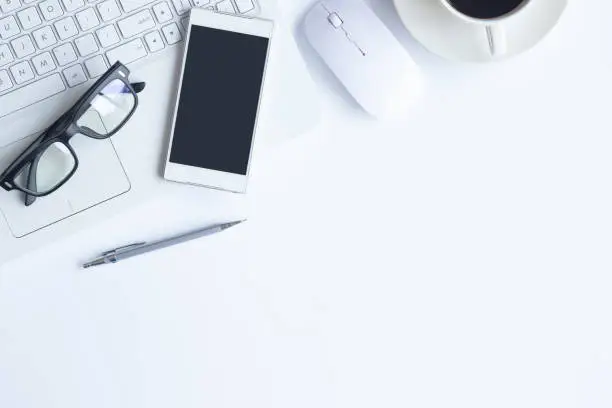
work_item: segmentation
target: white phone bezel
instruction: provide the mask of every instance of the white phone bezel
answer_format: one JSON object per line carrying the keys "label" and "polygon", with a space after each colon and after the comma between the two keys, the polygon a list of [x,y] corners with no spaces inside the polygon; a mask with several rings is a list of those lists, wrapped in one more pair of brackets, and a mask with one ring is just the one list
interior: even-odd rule
{"label": "white phone bezel", "polygon": [[[186,38],[185,50],[181,67],[181,72],[169,143],[164,168],[164,176],[166,180],[198,185],[235,192],[244,193],[246,189],[254,143],[257,131],[257,126],[268,62],[274,25],[272,21],[263,19],[243,17],[194,8],[191,12]],[[269,42],[267,51],[254,128],[247,166],[247,175],[242,175],[170,162],[170,155],[173,140],[185,66],[189,44],[191,28],[194,25],[269,38]]]}

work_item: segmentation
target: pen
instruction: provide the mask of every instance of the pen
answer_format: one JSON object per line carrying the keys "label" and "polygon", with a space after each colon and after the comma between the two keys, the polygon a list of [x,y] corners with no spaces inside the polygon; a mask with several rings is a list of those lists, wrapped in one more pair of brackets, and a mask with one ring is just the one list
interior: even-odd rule
{"label": "pen", "polygon": [[192,240],[220,232],[246,221],[245,219],[240,221],[232,222],[204,228],[181,235],[149,243],[144,242],[140,242],[121,247],[102,253],[101,256],[87,263],[83,264],[83,268],[87,268],[110,263],[115,263],[125,259],[151,252]]}

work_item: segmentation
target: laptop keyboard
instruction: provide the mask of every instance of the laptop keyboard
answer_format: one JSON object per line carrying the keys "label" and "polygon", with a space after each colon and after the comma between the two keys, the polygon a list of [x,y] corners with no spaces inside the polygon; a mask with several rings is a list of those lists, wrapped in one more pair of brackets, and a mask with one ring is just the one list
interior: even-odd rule
{"label": "laptop keyboard", "polygon": [[183,40],[188,21],[188,12],[194,6],[227,13],[242,15],[258,15],[260,10],[257,0],[44,0],[0,0],[0,118],[15,111],[84,83],[101,75],[117,60],[127,64],[160,53]]}

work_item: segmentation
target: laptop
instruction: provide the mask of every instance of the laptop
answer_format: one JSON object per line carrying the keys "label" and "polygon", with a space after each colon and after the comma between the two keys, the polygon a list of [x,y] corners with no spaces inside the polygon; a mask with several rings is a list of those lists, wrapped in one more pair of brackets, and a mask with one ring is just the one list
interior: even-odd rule
{"label": "laptop", "polygon": [[[138,111],[121,131],[110,139],[101,141],[75,137],[71,142],[79,152],[79,169],[69,181],[57,191],[26,207],[22,193],[0,191],[0,263],[104,220],[157,194],[163,194],[167,186],[161,176],[162,160],[166,145],[189,12],[192,7],[202,7],[216,11],[254,17],[274,18],[277,13],[275,0],[0,0],[0,169],[4,169],[35,138],[75,102],[116,59],[130,67],[132,80],[146,81],[147,87],[140,96]],[[266,90],[262,104],[262,135],[278,141],[278,135],[295,135],[311,127],[318,117],[318,105],[311,81],[291,35],[291,26],[277,27],[273,42]]]}

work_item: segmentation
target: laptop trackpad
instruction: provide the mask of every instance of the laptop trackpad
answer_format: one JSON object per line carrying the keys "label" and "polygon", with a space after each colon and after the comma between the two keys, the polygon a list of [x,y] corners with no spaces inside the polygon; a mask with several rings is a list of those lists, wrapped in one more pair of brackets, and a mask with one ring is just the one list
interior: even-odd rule
{"label": "laptop trackpad", "polygon": [[[98,140],[79,135],[75,135],[69,142],[76,153],[79,163],[76,173],[57,191],[47,196],[38,198],[27,208],[24,203],[24,194],[16,190],[8,192],[0,189],[0,210],[4,216],[13,235],[19,238],[63,220],[73,215],[118,196],[130,190],[130,182],[126,174],[112,142],[110,139]],[[4,168],[33,141],[35,137],[28,137],[5,147],[0,150],[0,168]]]}

